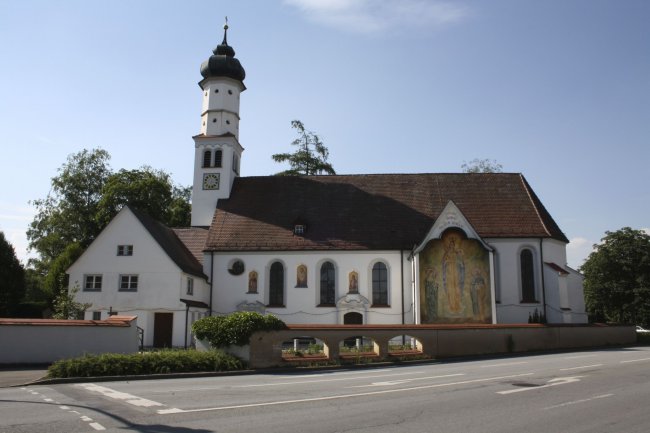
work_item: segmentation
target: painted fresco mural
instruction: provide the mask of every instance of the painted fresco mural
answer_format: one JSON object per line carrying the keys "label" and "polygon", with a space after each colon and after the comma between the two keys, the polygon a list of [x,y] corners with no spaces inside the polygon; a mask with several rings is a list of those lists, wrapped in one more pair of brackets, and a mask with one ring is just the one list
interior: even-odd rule
{"label": "painted fresco mural", "polygon": [[440,239],[432,239],[419,254],[419,274],[421,323],[492,323],[491,304],[489,253],[477,240],[467,239],[462,231],[452,229],[444,232]]}

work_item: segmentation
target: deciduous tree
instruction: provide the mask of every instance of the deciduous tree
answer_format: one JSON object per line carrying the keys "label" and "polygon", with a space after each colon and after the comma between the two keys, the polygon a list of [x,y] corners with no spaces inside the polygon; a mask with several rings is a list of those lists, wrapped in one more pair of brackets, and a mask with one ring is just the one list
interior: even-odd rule
{"label": "deciduous tree", "polygon": [[584,285],[587,308],[592,317],[596,320],[604,320],[625,323],[650,324],[650,235],[641,230],[634,230],[628,226],[613,232],[607,231],[600,244],[594,245],[594,249],[580,269],[585,277]]}
{"label": "deciduous tree", "polygon": [[25,285],[25,279],[23,267],[17,258],[13,247],[6,239],[4,233],[0,231],[0,317],[14,317],[18,310],[18,306],[24,295]]}
{"label": "deciduous tree", "polygon": [[465,162],[461,165],[462,171],[465,173],[498,173],[502,172],[503,167],[496,160],[484,159],[479,159],[477,158],[470,161],[469,163]]}

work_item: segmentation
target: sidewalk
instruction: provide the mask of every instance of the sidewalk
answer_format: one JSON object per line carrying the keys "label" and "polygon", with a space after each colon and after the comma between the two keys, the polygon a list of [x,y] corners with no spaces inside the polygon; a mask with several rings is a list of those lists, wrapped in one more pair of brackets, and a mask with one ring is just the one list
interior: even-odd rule
{"label": "sidewalk", "polygon": [[27,384],[42,378],[46,376],[47,370],[45,366],[9,366],[7,367],[0,367],[0,388],[3,388]]}

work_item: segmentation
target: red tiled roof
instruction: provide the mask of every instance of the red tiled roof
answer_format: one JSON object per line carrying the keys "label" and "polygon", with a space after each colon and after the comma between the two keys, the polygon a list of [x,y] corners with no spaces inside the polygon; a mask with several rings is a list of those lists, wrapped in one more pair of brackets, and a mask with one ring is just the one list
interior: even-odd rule
{"label": "red tiled roof", "polygon": [[[506,238],[539,237],[568,241],[521,174],[502,173],[456,174],[395,174],[320,176],[273,176],[236,178],[230,199],[219,200],[206,243],[207,250],[230,251],[283,250],[327,250],[410,249],[421,241],[449,201],[453,201],[482,238]],[[293,228],[297,221],[308,225],[304,236],[293,235]]]}
{"label": "red tiled roof", "polygon": [[201,227],[191,227],[189,228],[172,228],[173,231],[179,239],[186,247],[199,263],[203,264],[203,252],[208,234],[208,229]]}

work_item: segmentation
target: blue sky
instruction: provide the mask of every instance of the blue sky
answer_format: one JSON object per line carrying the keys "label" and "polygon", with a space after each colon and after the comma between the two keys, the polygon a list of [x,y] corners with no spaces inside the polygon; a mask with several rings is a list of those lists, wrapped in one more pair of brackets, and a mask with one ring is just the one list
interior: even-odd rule
{"label": "blue sky", "polygon": [[643,0],[498,0],[480,1],[390,0],[129,1],[123,0],[71,1],[4,0],[0,2],[0,149],[0,226],[22,260],[28,257],[25,231],[35,212],[29,201],[47,196],[51,180],[68,155],[86,148],[105,148],[112,156],[112,169],[136,168],[146,164],[170,172],[177,184],[191,184],[194,154],[192,136],[199,132],[201,99],[199,66],[221,40],[224,15],[230,17],[228,39],[247,73],[241,104],[240,140],[245,149],[241,164],[242,175],[269,175],[284,168],[271,160],[271,154],[289,150],[294,134],[289,121],[299,119],[320,135],[329,149],[333,165],[339,174],[453,172],[474,158],[496,159],[507,172],[522,172],[569,239],[568,264],[577,268],[606,231],[628,226],[638,229],[650,228],[650,2]]}

